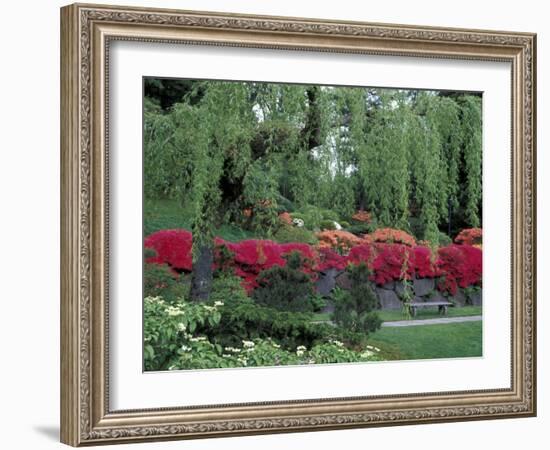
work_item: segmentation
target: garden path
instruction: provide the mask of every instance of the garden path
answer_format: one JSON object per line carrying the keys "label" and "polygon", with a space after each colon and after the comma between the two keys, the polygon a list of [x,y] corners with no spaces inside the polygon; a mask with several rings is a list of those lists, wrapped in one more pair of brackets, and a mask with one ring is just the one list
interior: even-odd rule
{"label": "garden path", "polygon": [[417,326],[437,324],[457,323],[466,322],[479,321],[483,319],[481,315],[476,316],[450,317],[445,317],[429,319],[411,320],[395,321],[383,322],[381,327],[398,327]]}

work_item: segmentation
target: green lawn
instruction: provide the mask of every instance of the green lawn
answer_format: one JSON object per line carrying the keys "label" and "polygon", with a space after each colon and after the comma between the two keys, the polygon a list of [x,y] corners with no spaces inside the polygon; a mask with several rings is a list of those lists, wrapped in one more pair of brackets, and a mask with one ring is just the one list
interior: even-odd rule
{"label": "green lawn", "polygon": [[[159,230],[168,229],[181,228],[191,230],[192,223],[192,212],[188,209],[184,209],[176,200],[149,200],[145,199],[143,207],[144,225],[144,232],[145,236]],[[223,224],[216,232],[216,235],[226,240],[234,242],[246,239],[254,238],[259,236],[249,231],[244,230],[236,226]]]}
{"label": "green lawn", "polygon": [[[419,308],[417,311],[417,316],[410,320],[416,320],[446,317],[457,317],[481,315],[482,313],[482,307],[478,306],[466,306],[464,307],[452,307],[448,309],[448,316],[441,316],[437,308]],[[381,319],[385,322],[408,320],[403,314],[401,310],[380,310],[378,313]],[[314,315],[314,321],[330,321],[331,313],[319,313]]]}
{"label": "green lawn", "polygon": [[383,350],[384,354],[391,359],[422,359],[468,357],[475,357],[482,356],[482,321],[474,322],[452,323],[441,325],[432,325],[401,327],[385,327],[372,334],[369,338],[369,343]]}

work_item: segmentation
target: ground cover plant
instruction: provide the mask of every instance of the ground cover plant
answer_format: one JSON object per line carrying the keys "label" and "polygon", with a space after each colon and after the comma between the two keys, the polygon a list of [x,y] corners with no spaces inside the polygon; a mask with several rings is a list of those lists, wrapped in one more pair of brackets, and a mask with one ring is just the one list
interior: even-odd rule
{"label": "ground cover plant", "polygon": [[144,271],[144,370],[175,370],[333,363],[361,363],[392,359],[481,356],[481,321],[447,324],[434,308],[420,309],[413,322],[437,317],[442,323],[398,328],[385,325],[408,318],[411,303],[442,302],[451,306],[449,317],[482,317],[481,100],[479,94],[413,90],[145,78],[144,83]]}

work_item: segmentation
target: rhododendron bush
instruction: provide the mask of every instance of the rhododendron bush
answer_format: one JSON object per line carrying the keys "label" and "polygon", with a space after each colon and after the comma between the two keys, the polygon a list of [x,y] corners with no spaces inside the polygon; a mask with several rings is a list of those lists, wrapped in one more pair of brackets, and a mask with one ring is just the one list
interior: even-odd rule
{"label": "rhododendron bush", "polygon": [[415,238],[409,234],[404,231],[396,229],[388,228],[381,228],[376,230],[370,234],[372,241],[376,242],[393,243],[397,243],[404,244],[413,248],[416,244]]}
{"label": "rhododendron bush", "polygon": [[469,229],[464,229],[456,236],[455,241],[456,243],[461,244],[474,245],[478,245],[482,243],[482,228],[467,228]]}
{"label": "rhododendron bush", "polygon": [[[454,295],[459,287],[463,288],[473,285],[480,285],[482,274],[482,251],[474,246],[466,244],[454,244],[440,248],[434,253],[429,247],[411,244],[415,239],[408,239],[406,233],[402,232],[399,242],[389,243],[357,238],[356,245],[352,246],[345,255],[338,252],[330,245],[320,244],[318,248],[302,243],[279,243],[269,240],[245,240],[238,242],[230,242],[217,238],[215,242],[216,247],[214,268],[230,269],[243,280],[243,286],[250,292],[257,287],[256,279],[261,272],[274,266],[285,266],[287,262],[285,257],[293,252],[299,252],[302,258],[301,271],[308,274],[315,280],[318,272],[322,272],[330,269],[343,270],[350,264],[357,265],[364,262],[372,272],[371,280],[379,285],[400,279],[423,278],[439,278],[438,289]],[[163,230],[152,234],[145,239],[145,247],[154,250],[156,254],[146,259],[148,263],[166,264],[173,269],[180,272],[192,272],[192,234],[185,230]],[[379,234],[373,233],[379,240],[393,234],[385,231]]]}

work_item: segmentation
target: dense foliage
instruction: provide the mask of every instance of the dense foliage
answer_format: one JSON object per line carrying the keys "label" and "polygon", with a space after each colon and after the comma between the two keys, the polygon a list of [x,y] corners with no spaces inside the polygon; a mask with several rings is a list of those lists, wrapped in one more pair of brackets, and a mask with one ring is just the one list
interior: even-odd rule
{"label": "dense foliage", "polygon": [[[312,228],[319,227],[321,220],[370,223],[415,232],[418,238],[437,242],[439,229],[454,235],[460,228],[479,226],[481,213],[481,98],[467,93],[450,96],[438,92],[363,88],[353,88],[235,82],[189,81],[171,86],[169,80],[147,80],[145,108],[145,194],[147,198],[173,197],[194,207],[195,246],[210,242],[215,224],[228,220],[271,233],[276,231],[279,213],[286,212],[306,216]],[[332,210],[334,218],[317,212]]]}

